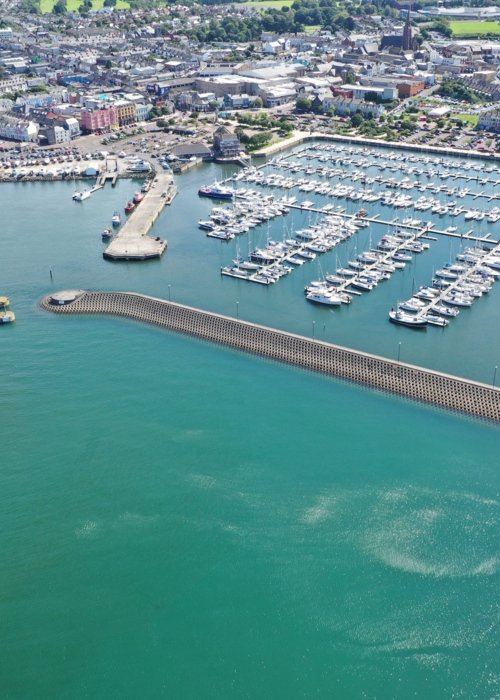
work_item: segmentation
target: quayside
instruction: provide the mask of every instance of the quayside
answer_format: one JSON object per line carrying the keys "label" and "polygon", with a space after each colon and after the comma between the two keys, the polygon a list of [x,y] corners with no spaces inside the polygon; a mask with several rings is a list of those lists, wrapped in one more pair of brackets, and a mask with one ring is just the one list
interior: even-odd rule
{"label": "quayside", "polygon": [[166,328],[226,346],[367,386],[491,421],[500,422],[500,389],[469,380],[327,343],[172,302],[131,292],[113,292],[74,290],[68,290],[45,296],[40,303],[42,309],[61,314],[107,314],[125,317]]}

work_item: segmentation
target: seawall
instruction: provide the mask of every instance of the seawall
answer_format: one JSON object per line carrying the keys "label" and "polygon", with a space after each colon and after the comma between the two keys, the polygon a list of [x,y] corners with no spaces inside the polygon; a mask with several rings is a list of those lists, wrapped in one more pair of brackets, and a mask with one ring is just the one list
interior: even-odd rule
{"label": "seawall", "polygon": [[134,293],[110,292],[90,292],[79,290],[70,290],[45,297],[39,302],[44,310],[62,314],[108,314],[125,317],[162,327],[230,347],[307,369],[459,412],[498,422],[500,421],[500,390],[487,385],[419,367],[342,347],[175,303]]}
{"label": "seawall", "polygon": [[500,153],[487,153],[479,151],[427,145],[402,142],[387,141],[380,139],[372,139],[358,136],[341,134],[326,134],[322,132],[310,132],[296,131],[292,137],[265,147],[252,153],[252,157],[256,158],[269,156],[307,142],[314,141],[340,142],[368,147],[373,147],[402,150],[420,153],[425,153],[442,156],[453,156],[468,159],[472,158],[481,160],[492,161],[500,161]]}

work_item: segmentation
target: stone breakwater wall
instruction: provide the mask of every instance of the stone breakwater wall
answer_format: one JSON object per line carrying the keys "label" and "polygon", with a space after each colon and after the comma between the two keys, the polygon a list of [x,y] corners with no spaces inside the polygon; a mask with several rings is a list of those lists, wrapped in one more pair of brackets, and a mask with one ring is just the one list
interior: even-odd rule
{"label": "stone breakwater wall", "polygon": [[58,295],[45,297],[40,304],[46,310],[62,314],[107,314],[125,317],[155,325],[254,354],[420,401],[493,421],[500,421],[500,390],[486,385],[342,347],[163,300],[132,293],[106,292],[80,292],[73,301],[61,301]]}

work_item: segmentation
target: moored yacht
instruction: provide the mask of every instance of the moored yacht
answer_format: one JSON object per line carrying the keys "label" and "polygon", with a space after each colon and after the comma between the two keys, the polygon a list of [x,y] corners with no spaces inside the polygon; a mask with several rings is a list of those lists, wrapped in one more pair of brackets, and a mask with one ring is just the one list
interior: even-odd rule
{"label": "moored yacht", "polygon": [[81,202],[91,197],[91,192],[90,190],[86,190],[84,191],[77,191],[73,194],[72,199],[75,201]]}
{"label": "moored yacht", "polygon": [[229,200],[233,198],[234,190],[230,188],[221,185],[217,183],[212,184],[214,185],[200,187],[198,191],[199,196],[202,196],[215,199]]}
{"label": "moored yacht", "polygon": [[428,322],[426,318],[422,316],[410,314],[404,312],[399,309],[392,309],[389,313],[389,320],[393,323],[410,327],[418,329],[425,329]]}

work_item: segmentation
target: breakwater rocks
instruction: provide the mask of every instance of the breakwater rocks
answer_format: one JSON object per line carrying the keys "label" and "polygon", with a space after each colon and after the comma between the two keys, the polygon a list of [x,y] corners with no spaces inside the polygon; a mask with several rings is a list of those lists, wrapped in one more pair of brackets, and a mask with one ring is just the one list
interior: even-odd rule
{"label": "breakwater rocks", "polygon": [[44,297],[40,303],[43,309],[61,314],[107,314],[125,317],[151,324],[251,353],[417,400],[493,421],[500,421],[500,390],[486,385],[338,346],[175,303],[134,293],[108,292],[91,292],[80,290],[68,290]]}

